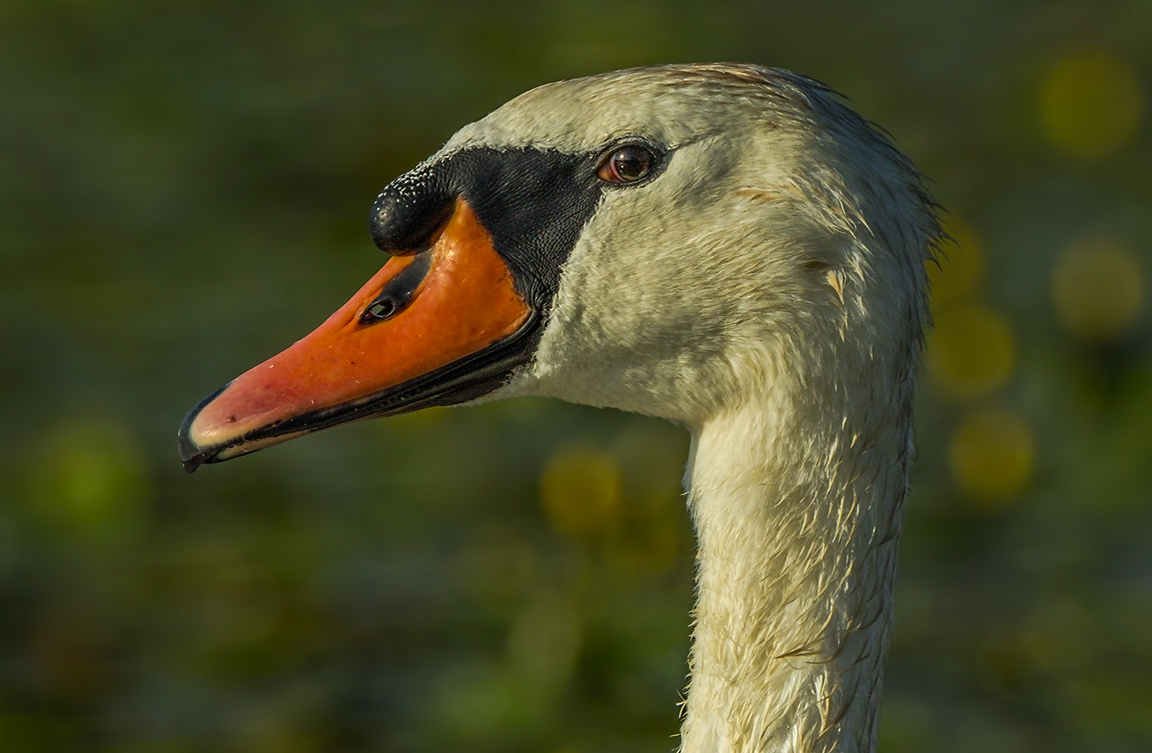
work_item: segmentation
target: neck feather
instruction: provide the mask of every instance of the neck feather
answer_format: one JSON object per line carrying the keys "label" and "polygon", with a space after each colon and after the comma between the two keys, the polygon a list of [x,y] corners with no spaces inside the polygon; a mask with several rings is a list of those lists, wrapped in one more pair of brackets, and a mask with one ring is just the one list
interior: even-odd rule
{"label": "neck feather", "polygon": [[690,502],[698,535],[698,589],[689,692],[682,736],[682,753],[854,752],[875,750],[882,669],[890,631],[897,544],[906,489],[911,431],[912,375],[905,373],[856,390],[840,385],[776,384],[762,396],[720,413],[694,431],[689,471]]}

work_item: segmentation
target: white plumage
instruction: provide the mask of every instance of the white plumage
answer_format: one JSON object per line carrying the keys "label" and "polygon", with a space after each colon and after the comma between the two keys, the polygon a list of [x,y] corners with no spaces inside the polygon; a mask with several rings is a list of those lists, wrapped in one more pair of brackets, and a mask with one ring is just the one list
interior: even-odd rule
{"label": "white plumage", "polygon": [[873,751],[883,666],[890,628],[896,557],[912,442],[912,408],[916,361],[927,315],[925,266],[941,233],[933,204],[910,161],[824,87],[790,73],[747,66],[717,65],[644,69],[549,85],[526,93],[453,137],[445,152],[476,144],[504,147],[529,144],[571,151],[594,148],[612,136],[657,138],[677,151],[665,174],[645,188],[608,193],[563,269],[560,290],[532,367],[492,396],[542,395],[667,418],[690,429],[693,441],[685,482],[698,538],[698,598],[682,741],[684,753],[766,753],[780,751]]}

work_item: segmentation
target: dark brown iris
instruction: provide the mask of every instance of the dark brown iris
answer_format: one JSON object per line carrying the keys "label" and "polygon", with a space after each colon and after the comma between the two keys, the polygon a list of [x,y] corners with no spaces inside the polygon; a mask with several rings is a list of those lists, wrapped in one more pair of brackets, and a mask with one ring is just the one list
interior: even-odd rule
{"label": "dark brown iris", "polygon": [[646,177],[651,173],[656,161],[655,155],[646,147],[638,145],[628,145],[619,148],[607,156],[601,164],[597,172],[599,178],[608,182],[624,184],[636,182]]}

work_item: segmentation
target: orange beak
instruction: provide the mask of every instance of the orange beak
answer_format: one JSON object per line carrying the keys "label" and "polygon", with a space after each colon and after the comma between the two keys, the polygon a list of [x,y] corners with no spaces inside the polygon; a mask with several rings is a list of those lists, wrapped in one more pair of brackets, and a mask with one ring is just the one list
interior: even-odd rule
{"label": "orange beak", "polygon": [[458,198],[453,214],[425,252],[393,258],[344,305],[316,330],[286,350],[241,375],[191,411],[180,430],[180,449],[185,468],[191,472],[204,463],[218,462],[270,446],[302,434],[357,419],[404,412],[426,406],[452,404],[472,399],[498,386],[511,369],[529,359],[526,335],[535,330],[539,318],[517,291],[510,269],[494,248],[490,236],[469,206]]}

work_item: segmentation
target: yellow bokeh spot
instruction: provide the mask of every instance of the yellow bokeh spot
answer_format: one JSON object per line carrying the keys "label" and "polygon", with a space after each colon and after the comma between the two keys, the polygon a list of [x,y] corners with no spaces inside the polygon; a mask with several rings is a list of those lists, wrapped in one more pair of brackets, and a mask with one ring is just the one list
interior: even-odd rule
{"label": "yellow bokeh spot", "polygon": [[945,229],[955,242],[945,245],[938,264],[929,261],[927,268],[931,287],[933,310],[940,307],[972,295],[978,288],[984,277],[984,258],[981,240],[975,228],[961,218],[954,216],[949,219]]}
{"label": "yellow bokeh spot", "polygon": [[29,470],[36,516],[61,531],[88,534],[121,530],[136,523],[149,487],[145,464],[138,445],[124,427],[111,422],[82,420],[56,428],[45,435]]}
{"label": "yellow bokeh spot", "polygon": [[618,526],[621,514],[621,483],[619,469],[612,458],[594,449],[585,447],[573,447],[558,452],[546,465],[540,480],[541,503],[552,525],[561,533],[578,538],[592,537],[615,530]]}
{"label": "yellow bokeh spot", "polygon": [[1135,252],[1117,238],[1095,237],[1075,241],[1062,252],[1053,271],[1051,283],[1052,298],[1057,317],[1063,326],[1075,335],[1089,340],[1102,341],[1118,338],[1131,329],[1142,307],[1144,294],[1143,270]]}
{"label": "yellow bokeh spot", "polygon": [[1117,152],[1130,142],[1139,128],[1143,106],[1140,81],[1130,65],[1107,52],[1082,52],[1065,57],[1050,71],[1043,84],[1041,92],[1041,117],[1045,134],[1056,149],[1073,157],[1088,159],[1104,157]]}
{"label": "yellow bokeh spot", "polygon": [[996,409],[981,409],[967,415],[953,433],[950,446],[950,461],[953,474],[958,486],[972,498],[983,504],[992,505],[1010,500],[1024,490],[1031,479],[1034,465],[1034,444],[1031,429],[1021,417],[1011,411]]}
{"label": "yellow bokeh spot", "polygon": [[935,326],[931,334],[926,359],[930,374],[943,391],[955,397],[971,397],[987,394],[1003,384],[1011,374],[1014,366],[1015,348],[1012,332],[1006,321],[996,313],[978,304],[962,304],[947,309],[936,316]]}

